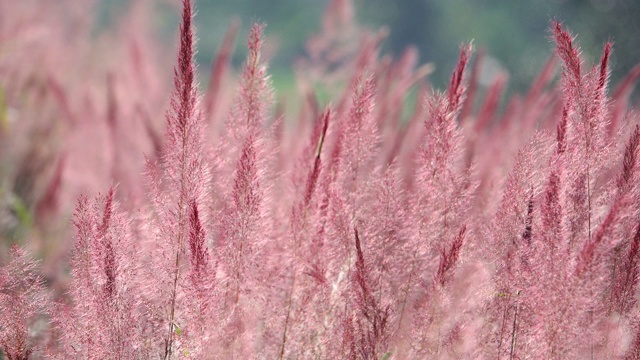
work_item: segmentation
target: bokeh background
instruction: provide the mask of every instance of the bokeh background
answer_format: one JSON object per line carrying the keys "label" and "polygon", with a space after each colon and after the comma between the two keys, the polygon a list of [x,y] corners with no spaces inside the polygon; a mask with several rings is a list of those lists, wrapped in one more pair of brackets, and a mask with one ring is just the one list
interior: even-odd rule
{"label": "bokeh background", "polygon": [[[78,195],[102,193],[112,184],[118,184],[122,202],[144,201],[144,158],[161,147],[164,125],[164,113],[172,87],[171,77],[176,51],[181,0],[0,0],[0,264],[11,243],[36,243],[37,256],[52,258],[51,264],[63,264],[54,257],[64,258],[69,252],[72,237],[69,222]],[[398,59],[408,47],[414,47],[421,63],[429,63],[427,81],[443,90],[457,58],[460,44],[472,41],[479,52],[485,53],[477,73],[479,100],[490,86],[508,74],[507,94],[497,91],[496,112],[498,118],[512,94],[525,91],[555,49],[549,37],[549,23],[558,18],[576,35],[586,61],[598,61],[605,41],[613,39],[612,84],[617,84],[640,60],[640,0],[544,0],[528,1],[500,0],[351,0],[331,0],[349,5],[340,12],[347,30],[328,35],[324,14],[330,0],[195,0],[200,83],[204,89],[211,84],[210,67],[232,22],[240,23],[230,65],[221,72],[219,102],[211,108],[211,123],[222,124],[229,113],[239,70],[246,56],[247,31],[255,21],[267,24],[265,52],[276,93],[274,116],[296,120],[308,91],[303,86],[313,86],[313,98],[321,108],[340,95],[346,86],[344,74],[331,74],[349,68],[344,64],[319,61],[315,64],[309,39],[348,40],[328,47],[354,56],[367,33],[387,33],[381,51]],[[402,104],[402,120],[407,120],[417,101],[417,94],[423,84],[421,74],[418,86],[410,85]],[[344,80],[342,84],[326,84],[313,77],[317,74]],[[640,92],[635,89],[634,101]]]}
{"label": "bokeh background", "polygon": [[[640,60],[640,0],[546,0],[542,1],[484,0],[354,0],[354,16],[361,26],[374,30],[387,27],[389,34],[383,46],[386,51],[397,55],[410,45],[417,47],[423,62],[431,62],[437,66],[431,80],[437,87],[442,87],[456,58],[459,44],[472,40],[477,48],[485,50],[490,57],[485,66],[508,72],[510,79],[509,91],[523,90],[539,70],[553,48],[548,37],[548,27],[551,19],[559,19],[576,34],[586,58],[598,58],[605,40],[612,39],[614,43],[612,80],[616,82]],[[197,20],[199,43],[198,63],[209,64],[231,19],[236,18],[242,22],[240,40],[252,22],[259,21],[268,24],[267,33],[272,50],[270,64],[275,86],[279,90],[288,87],[293,79],[290,69],[296,58],[305,53],[305,40],[320,30],[322,14],[329,0],[197,0]],[[152,20],[158,34],[168,41],[174,40],[175,28],[178,21],[175,10],[169,1],[158,5],[158,11]],[[125,10],[131,0],[109,0],[101,2],[101,26],[107,26]],[[244,46],[237,46],[233,63],[239,65],[244,57]],[[209,66],[200,66],[201,74],[206,75]]]}

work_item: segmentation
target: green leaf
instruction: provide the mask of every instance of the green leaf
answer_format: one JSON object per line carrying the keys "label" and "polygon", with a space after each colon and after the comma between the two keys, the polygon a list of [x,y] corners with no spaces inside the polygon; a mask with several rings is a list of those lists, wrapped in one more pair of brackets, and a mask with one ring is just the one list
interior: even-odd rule
{"label": "green leaf", "polygon": [[389,352],[385,353],[382,357],[381,360],[388,360],[390,358],[391,354],[391,352]]}
{"label": "green leaf", "polygon": [[32,222],[32,218],[29,210],[23,201],[17,196],[12,196],[12,205],[18,219],[23,227],[27,229],[31,226]]}
{"label": "green leaf", "polygon": [[0,131],[5,131],[8,127],[8,119],[7,110],[8,108],[6,102],[4,91],[2,87],[0,87]]}
{"label": "green leaf", "polygon": [[13,207],[15,210],[21,225],[28,229],[31,225],[31,214],[29,210],[23,201],[19,197],[15,196],[13,198]]}

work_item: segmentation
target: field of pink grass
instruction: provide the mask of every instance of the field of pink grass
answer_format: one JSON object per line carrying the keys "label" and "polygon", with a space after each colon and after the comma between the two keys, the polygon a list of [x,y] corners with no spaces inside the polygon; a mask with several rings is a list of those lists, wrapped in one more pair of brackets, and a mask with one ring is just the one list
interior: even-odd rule
{"label": "field of pink grass", "polygon": [[[446,90],[440,92],[429,85],[430,64],[420,65],[412,48],[397,59],[379,53],[386,32],[367,32],[355,24],[349,0],[331,0],[320,32],[308,41],[308,53],[296,66],[296,112],[284,111],[272,87],[264,54],[265,25],[252,25],[246,44],[249,53],[238,75],[229,63],[239,25],[233,21],[214,60],[205,87],[198,84],[193,0],[182,0],[178,47],[172,73],[143,20],[151,9],[150,2],[138,1],[115,34],[91,39],[77,35],[89,30],[91,9],[80,0],[41,3],[27,0],[10,4],[0,1],[0,336],[0,360],[59,359],[640,359],[640,310],[638,284],[640,273],[640,119],[629,98],[640,70],[637,66],[612,92],[608,87],[613,44],[605,42],[600,59],[583,59],[577,41],[564,24],[552,20],[548,34],[556,48],[526,94],[505,96],[507,74],[499,74],[484,93],[477,90],[483,56],[464,44]],[[54,15],[69,11],[74,31]],[[97,56],[108,60],[98,65],[90,60]]]}

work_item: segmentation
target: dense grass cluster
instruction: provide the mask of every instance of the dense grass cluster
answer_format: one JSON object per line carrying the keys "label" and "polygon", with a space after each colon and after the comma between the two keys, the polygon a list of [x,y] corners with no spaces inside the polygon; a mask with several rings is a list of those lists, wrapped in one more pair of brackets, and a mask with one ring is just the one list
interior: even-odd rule
{"label": "dense grass cluster", "polygon": [[[629,108],[629,95],[640,70],[634,71],[609,95],[608,85],[611,44],[606,42],[601,59],[592,67],[585,64],[573,36],[557,21],[549,30],[556,49],[526,95],[513,95],[500,110],[507,74],[498,74],[484,92],[477,84],[483,58],[464,45],[447,89],[441,93],[427,85],[431,65],[418,66],[416,52],[409,48],[399,59],[378,55],[384,32],[368,33],[352,23],[349,0],[332,0],[323,19],[323,31],[309,41],[308,54],[297,66],[296,112],[284,111],[272,90],[263,53],[264,26],[254,24],[247,39],[248,55],[239,76],[234,77],[229,61],[238,24],[232,24],[213,64],[209,85],[201,96],[194,59],[195,48],[192,0],[183,0],[178,52],[170,101],[162,65],[138,20],[123,23],[121,36],[103,40],[107,50],[65,41],[70,36],[49,16],[34,26],[41,13],[38,0],[8,5],[25,17],[13,17],[0,10],[0,61],[1,237],[22,240],[9,251],[3,241],[0,268],[0,348],[10,360],[46,358],[79,359],[640,359],[640,306],[637,302],[640,252],[640,127],[637,113]],[[113,52],[106,70],[78,59]],[[79,4],[76,0],[47,5],[52,13]],[[131,20],[149,10],[142,0],[132,11]],[[66,231],[65,216],[71,213],[72,231]],[[559,81],[555,80],[559,59],[563,67]],[[44,259],[42,264],[33,260],[33,252]]]}

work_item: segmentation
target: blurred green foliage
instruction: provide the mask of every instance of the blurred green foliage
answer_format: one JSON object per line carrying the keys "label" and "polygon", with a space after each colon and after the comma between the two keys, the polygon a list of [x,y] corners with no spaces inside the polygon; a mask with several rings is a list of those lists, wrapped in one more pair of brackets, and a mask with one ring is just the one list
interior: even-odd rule
{"label": "blurred green foliage", "polygon": [[604,42],[609,39],[614,40],[613,71],[613,80],[616,81],[640,61],[640,39],[637,35],[640,29],[640,0],[560,0],[538,1],[488,0],[467,1],[463,0],[436,1],[432,0],[405,0],[401,1],[379,0],[359,0],[358,4],[362,20],[376,24],[387,24],[392,30],[386,46],[396,54],[409,43],[417,44],[423,60],[434,62],[438,67],[434,77],[441,86],[455,62],[458,48],[454,45],[473,40],[477,48],[486,49],[487,53],[499,61],[503,68],[509,73],[511,86],[521,90],[529,84],[553,50],[548,30],[550,20],[557,19],[564,22],[578,38],[586,58],[599,58]]}
{"label": "blurred green foliage", "polygon": [[[458,0],[354,0],[358,21],[371,29],[388,26],[390,33],[384,46],[387,51],[398,54],[410,45],[415,45],[420,52],[422,62],[434,62],[437,69],[432,78],[437,87],[444,86],[451,68],[457,59],[458,45],[472,40],[477,48],[485,49],[499,69],[509,72],[511,88],[522,90],[529,84],[554,48],[549,39],[548,27],[551,19],[561,19],[579,38],[579,42],[587,58],[598,58],[604,41],[612,38],[614,42],[613,78],[615,82],[640,61],[640,8],[640,0],[551,0],[545,1],[479,0],[474,1]],[[270,63],[274,74],[283,74],[289,71],[293,61],[305,53],[304,44],[310,35],[318,31],[327,0],[196,0],[199,43],[197,58],[202,74],[206,76],[209,64],[232,17],[240,18],[243,24],[239,39],[244,39],[251,22],[266,22],[268,38],[273,50]],[[178,20],[174,6],[164,5],[160,7],[155,23],[164,39],[172,39]],[[118,8],[131,0],[103,0],[101,19],[118,14]],[[233,60],[238,67],[245,55],[243,42],[239,40]],[[292,86],[284,80],[275,79],[276,85]]]}
{"label": "blurred green foliage", "polygon": [[7,113],[8,111],[6,102],[3,88],[1,86],[0,89],[0,134],[7,130],[8,124],[8,115]]}

